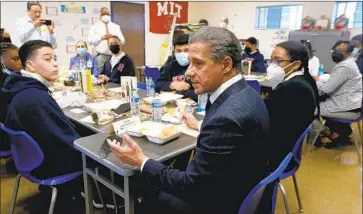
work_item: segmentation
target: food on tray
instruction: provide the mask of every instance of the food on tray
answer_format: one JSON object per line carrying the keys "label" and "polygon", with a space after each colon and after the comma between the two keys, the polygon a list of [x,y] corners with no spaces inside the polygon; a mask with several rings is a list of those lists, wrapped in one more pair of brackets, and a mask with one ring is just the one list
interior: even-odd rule
{"label": "food on tray", "polygon": [[167,138],[178,133],[178,129],[174,126],[168,125],[169,126],[165,126],[161,131],[162,132],[155,137],[159,138]]}
{"label": "food on tray", "polygon": [[[152,114],[152,109],[151,105],[143,103],[141,104],[140,105],[140,110],[143,112],[147,113]],[[164,106],[163,109],[163,113],[167,113],[168,112],[168,108]]]}
{"label": "food on tray", "polygon": [[64,80],[63,84],[64,82],[64,86],[75,86],[75,81],[74,81],[71,79],[67,80]]}
{"label": "food on tray", "polygon": [[[142,120],[146,120],[151,119],[151,114],[142,112],[140,112],[140,119]],[[124,114],[127,116],[131,116],[131,112],[129,111]]]}
{"label": "food on tray", "polygon": [[75,91],[80,90],[80,87],[75,84],[76,85],[70,86],[66,86],[64,82],[54,82],[51,87],[53,89],[50,89],[54,92],[60,91],[71,92]]}
{"label": "food on tray", "polygon": [[105,124],[113,120],[114,118],[114,114],[110,111],[103,111],[101,112],[95,112],[91,113],[92,118],[95,123],[100,124]]}
{"label": "food on tray", "polygon": [[117,99],[117,100],[121,98],[121,94],[116,92],[104,90],[105,89],[94,89],[94,91],[90,93],[87,93],[87,101],[88,103],[93,102],[102,102],[108,100],[113,100]]}

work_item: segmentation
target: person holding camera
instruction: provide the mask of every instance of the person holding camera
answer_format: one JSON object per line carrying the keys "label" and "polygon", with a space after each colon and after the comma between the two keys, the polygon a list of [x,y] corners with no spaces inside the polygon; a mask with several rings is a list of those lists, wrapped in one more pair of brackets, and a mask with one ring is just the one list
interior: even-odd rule
{"label": "person holding camera", "polygon": [[53,21],[41,18],[42,10],[42,5],[38,2],[27,2],[27,10],[28,16],[20,19],[16,23],[16,32],[19,37],[21,44],[23,44],[28,41],[35,40],[42,40],[50,43],[54,46],[56,46],[56,39],[54,30],[55,26]]}

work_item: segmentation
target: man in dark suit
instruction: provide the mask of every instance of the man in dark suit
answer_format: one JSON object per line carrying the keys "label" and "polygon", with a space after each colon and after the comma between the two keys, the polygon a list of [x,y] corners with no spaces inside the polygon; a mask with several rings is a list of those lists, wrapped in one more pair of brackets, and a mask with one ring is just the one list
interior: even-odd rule
{"label": "man in dark suit", "polygon": [[148,203],[154,206],[147,208],[148,213],[166,213],[170,214],[181,213],[214,213],[233,214],[237,213],[240,205],[249,192],[266,175],[264,147],[268,144],[265,140],[269,124],[267,109],[259,95],[246,82],[241,75],[241,48],[235,35],[226,29],[215,27],[203,27],[190,36],[189,56],[191,63],[185,75],[192,79],[194,89],[197,94],[209,93],[210,97],[206,115],[200,129],[196,120],[192,115],[185,115],[184,120],[189,127],[200,130],[194,158],[188,165],[185,171],[171,169],[161,163],[146,157],[138,145],[125,135],[124,142],[129,146],[121,147],[115,142],[109,141],[112,151],[121,161],[141,169],[141,177],[159,190],[152,203]]}

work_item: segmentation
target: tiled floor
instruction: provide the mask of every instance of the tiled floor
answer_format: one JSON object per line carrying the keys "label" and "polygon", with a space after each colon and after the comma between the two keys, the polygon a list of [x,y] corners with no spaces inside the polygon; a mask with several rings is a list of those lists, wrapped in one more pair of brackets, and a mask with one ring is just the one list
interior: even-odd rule
{"label": "tiled floor", "polygon": [[[321,148],[310,153],[305,153],[301,166],[296,176],[299,184],[302,201],[305,214],[362,214],[362,167],[358,164],[357,155],[353,146],[349,146],[339,150],[337,149],[329,150]],[[38,191],[36,186],[22,179],[20,190],[18,196],[18,205],[15,213],[29,213],[23,208],[34,202],[30,199],[35,198]],[[1,193],[0,197],[1,203],[1,208],[0,213],[7,213],[15,179],[13,178],[3,178],[1,181]],[[298,206],[295,193],[293,186],[292,179],[288,178],[282,182],[288,194],[289,206],[292,214],[298,214]],[[284,214],[285,212],[282,199],[280,193],[277,204],[276,214]]]}

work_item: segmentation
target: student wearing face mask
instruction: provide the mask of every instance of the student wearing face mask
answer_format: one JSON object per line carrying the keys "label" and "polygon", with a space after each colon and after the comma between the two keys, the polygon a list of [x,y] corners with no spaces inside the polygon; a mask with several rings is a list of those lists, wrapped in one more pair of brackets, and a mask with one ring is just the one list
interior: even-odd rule
{"label": "student wearing face mask", "polygon": [[[318,89],[315,81],[309,72],[308,62],[309,58],[307,50],[300,42],[292,41],[287,41],[279,44],[274,48],[271,57],[272,62],[267,69],[267,74],[269,78],[274,80],[277,84],[274,89],[264,100],[269,113],[270,125],[269,138],[271,155],[269,166],[273,171],[290,151],[291,152],[297,140],[300,136],[319,114]],[[318,110],[316,116],[314,113],[316,108]]]}
{"label": "student wearing face mask", "polygon": [[99,66],[99,71],[103,71],[104,63],[111,58],[112,54],[111,50],[109,48],[108,39],[113,36],[117,36],[120,40],[122,45],[125,43],[125,39],[122,33],[118,24],[112,22],[109,9],[103,6],[100,10],[100,18],[101,20],[92,25],[89,32],[88,42],[90,45],[94,45],[97,53],[98,64]]}
{"label": "student wearing face mask", "polygon": [[[9,76],[17,74],[20,74],[22,67],[19,57],[18,52],[18,48],[14,45],[10,43],[0,43],[0,70],[1,68],[0,77],[0,98],[1,102],[0,107],[0,123],[4,123],[7,112],[8,100],[6,95],[1,91],[5,82],[5,81]],[[8,141],[2,133],[2,131],[0,131],[0,150],[10,150],[10,147]]]}
{"label": "student wearing face mask", "polygon": [[[362,75],[359,71],[359,69],[354,59],[351,55],[354,48],[353,44],[349,41],[338,41],[332,49],[332,59],[336,64],[331,73],[329,80],[326,82],[317,81],[319,93],[328,98],[320,103],[321,115],[329,118],[350,119],[355,119],[359,117],[361,113],[362,101]],[[327,143],[326,148],[331,148],[349,142],[349,135],[352,133],[349,124],[343,124],[328,120],[327,119],[326,125],[330,128],[330,133],[327,137],[322,139],[322,143]]]}
{"label": "student wearing face mask", "polygon": [[0,54],[0,64],[1,62],[0,69],[1,69],[0,76],[0,92],[3,85],[4,83],[6,78],[14,72],[20,74],[20,72],[22,68],[18,53],[18,47],[10,43],[2,42],[0,45],[1,49]]}
{"label": "student wearing face mask", "polygon": [[120,83],[120,77],[123,76],[135,76],[135,66],[133,61],[131,57],[126,54],[122,50],[122,41],[116,36],[111,36],[108,40],[109,48],[113,55],[112,55],[111,59],[106,62],[103,70],[99,76],[97,81],[105,83],[110,82],[121,84]]}
{"label": "student wearing face mask", "polygon": [[173,44],[174,48],[174,52],[173,56],[169,57],[166,63],[161,67],[160,72],[161,72],[160,77],[156,82],[155,87],[156,92],[160,93],[160,91],[176,91],[176,93],[184,95],[184,97],[193,99],[193,100],[197,101],[198,96],[195,94],[194,89],[190,80],[185,78],[185,73],[188,68],[189,64],[190,64],[188,56],[189,48],[188,42],[189,38],[189,34],[182,34],[175,38]]}
{"label": "student wearing face mask", "polygon": [[352,43],[353,43],[355,47],[352,53],[352,57],[354,57],[358,66],[360,73],[363,73],[363,47],[362,49],[363,43],[363,35],[361,34],[357,35],[352,38]]}
{"label": "student wearing face mask", "polygon": [[76,44],[77,55],[71,58],[70,61],[69,69],[71,70],[76,69],[86,69],[91,70],[92,75],[96,77],[98,77],[99,73],[98,59],[94,56],[89,53],[88,52],[88,47],[85,41],[78,41]]}
{"label": "student wearing face mask", "polygon": [[260,72],[265,73],[266,71],[265,63],[264,61],[264,57],[257,48],[257,39],[253,37],[249,37],[245,42],[245,54],[243,55],[243,59],[253,59],[251,67],[251,71],[254,72]]}

